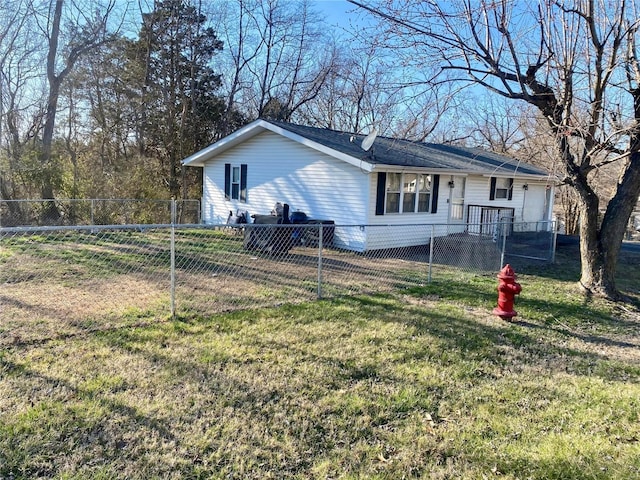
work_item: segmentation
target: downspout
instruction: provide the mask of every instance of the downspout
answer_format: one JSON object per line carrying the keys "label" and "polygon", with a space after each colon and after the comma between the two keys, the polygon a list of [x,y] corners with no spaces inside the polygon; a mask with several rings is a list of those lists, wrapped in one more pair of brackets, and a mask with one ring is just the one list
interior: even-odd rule
{"label": "downspout", "polygon": [[528,189],[529,188],[527,183],[524,183],[522,187],[523,189],[523,196],[521,212],[521,220],[524,224],[525,220],[525,219],[524,215],[526,206],[526,201]]}
{"label": "downspout", "polygon": [[453,187],[454,177],[450,175],[450,179],[448,183],[449,189],[448,205],[448,209],[447,226],[451,225],[452,216],[453,194],[454,189]]}

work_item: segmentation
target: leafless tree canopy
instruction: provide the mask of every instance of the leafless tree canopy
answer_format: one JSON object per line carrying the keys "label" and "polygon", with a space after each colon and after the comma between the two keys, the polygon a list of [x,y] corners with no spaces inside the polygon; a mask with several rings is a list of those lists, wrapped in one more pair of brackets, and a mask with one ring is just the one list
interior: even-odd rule
{"label": "leafless tree canopy", "polygon": [[[43,198],[200,196],[196,171],[181,171],[179,160],[259,116],[349,131],[368,132],[375,126],[380,133],[422,140],[432,133],[449,104],[422,83],[415,89],[391,58],[385,58],[378,46],[368,46],[348,32],[328,25],[312,0],[234,0],[215,2],[200,0],[7,0],[0,3],[0,193],[2,198]],[[50,219],[60,212],[45,212]]]}
{"label": "leafless tree canopy", "polygon": [[[495,1],[478,3],[464,0],[450,2],[397,0],[370,2],[348,0],[353,4],[371,13],[379,20],[386,43],[416,69],[423,63],[437,64],[440,70],[434,81],[471,85],[513,101],[523,102],[534,107],[545,120],[547,133],[553,141],[561,181],[571,186],[577,193],[583,269],[581,283],[586,290],[617,298],[614,278],[619,250],[627,222],[640,193],[640,147],[638,139],[640,114],[640,71],[637,47],[638,7],[634,1],[598,1],[594,0],[519,2]],[[617,185],[607,206],[600,205],[594,182],[593,172],[614,163],[618,168]]]}

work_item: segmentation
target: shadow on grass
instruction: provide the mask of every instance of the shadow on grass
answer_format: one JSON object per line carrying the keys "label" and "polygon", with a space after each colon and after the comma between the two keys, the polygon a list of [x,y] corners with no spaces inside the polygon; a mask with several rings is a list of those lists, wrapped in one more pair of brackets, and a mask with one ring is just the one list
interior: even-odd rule
{"label": "shadow on grass", "polygon": [[[27,366],[13,362],[0,356],[0,371],[4,371],[6,375],[28,380],[29,384],[38,383],[41,391],[55,392],[64,391],[69,393],[64,401],[48,396],[38,399],[30,398],[31,408],[9,420],[7,416],[0,423],[0,430],[10,434],[4,442],[0,442],[0,478],[56,478],[64,468],[59,462],[64,462],[72,445],[91,446],[91,450],[100,455],[101,461],[126,455],[131,440],[129,432],[119,430],[122,417],[130,420],[132,431],[142,430],[148,432],[149,437],[158,437],[167,442],[175,443],[179,441],[171,427],[162,418],[143,413],[137,408],[116,399],[111,395],[100,393],[88,388],[83,388],[59,376],[54,377]],[[109,413],[106,417],[94,417],[96,407]],[[106,425],[112,422],[119,427],[114,430]],[[37,415],[46,415],[42,419]],[[3,452],[3,447],[10,449]],[[31,391],[30,396],[37,392]]]}
{"label": "shadow on grass", "polygon": [[[6,337],[0,340],[0,348],[10,349],[11,348],[40,347],[58,341],[90,339],[92,335],[100,333],[105,333],[130,330],[130,329],[151,327],[170,322],[170,318],[158,318],[154,316],[148,316],[145,314],[141,314],[140,318],[151,318],[147,320],[129,319],[130,323],[123,323],[118,325],[90,326],[77,322],[71,322],[70,325],[76,329],[75,331],[61,332],[54,334],[44,335],[31,338],[24,338],[19,335],[15,335],[11,337]],[[88,321],[87,324],[93,325],[95,322]]]}
{"label": "shadow on grass", "polygon": [[[107,444],[100,460],[116,468],[144,467],[148,459],[144,435],[165,439],[176,452],[173,476],[195,477],[202,463],[208,475],[230,476],[247,462],[251,462],[245,478],[311,478],[315,464],[340,451],[352,472],[376,461],[349,451],[384,438],[387,426],[400,425],[411,415],[434,412],[429,421],[438,422],[439,405],[457,395],[459,388],[493,382],[508,371],[530,369],[563,373],[569,365],[575,375],[597,375],[611,380],[616,368],[589,372],[581,366],[606,360],[606,356],[569,347],[561,341],[566,334],[543,325],[495,322],[484,313],[495,300],[494,284],[485,279],[475,283],[453,282],[412,290],[411,296],[429,296],[429,302],[413,304],[396,295],[364,296],[208,317],[186,317],[178,321],[100,331],[77,340],[81,349],[104,345],[122,368],[144,366],[144,387],[125,383],[126,396],[114,396],[114,391],[84,388],[8,358],[6,362],[8,375],[35,377],[50,389],[62,383],[80,406],[96,403],[106,411],[111,430],[98,430]],[[456,450],[436,437],[421,438],[420,452],[405,462],[415,476],[435,459],[420,457],[425,451],[443,463],[449,455],[455,460]],[[84,446],[95,433],[91,422],[77,421],[70,413],[62,432]],[[160,392],[181,397],[156,404],[159,414],[147,413],[134,402],[148,401]],[[550,384],[524,386],[517,393],[529,394],[534,390],[540,398],[556,398],[561,394]],[[418,366],[425,363],[457,378],[430,379]],[[49,470],[39,472],[37,463],[28,464],[32,476],[58,474],[59,463],[45,465]],[[62,459],[68,446],[62,440],[49,444],[36,439]],[[121,435],[133,444],[128,452],[120,451]],[[393,473],[379,478],[400,478],[408,472],[399,468]],[[517,468],[506,466],[505,471],[527,472],[527,463]],[[18,445],[29,432],[13,434]],[[485,425],[487,437],[502,435]],[[417,382],[404,374],[415,367]],[[388,334],[378,327],[397,324]],[[153,476],[160,478],[165,473],[159,465]],[[9,467],[0,467],[0,475],[9,476]],[[62,407],[64,412],[73,412],[74,405]],[[90,367],[80,375],[94,375]],[[20,459],[13,455],[13,468]]]}
{"label": "shadow on grass", "polygon": [[562,335],[576,338],[586,343],[590,343],[601,347],[612,346],[622,348],[636,349],[640,348],[640,342],[631,342],[613,339],[601,336],[584,334],[578,333],[565,326],[560,328],[549,325],[541,325],[521,320],[511,323],[530,329],[536,329],[544,331],[553,331]]}
{"label": "shadow on grass", "polygon": [[[383,298],[371,297],[363,298],[357,297],[349,301],[357,302],[363,311],[367,311],[379,321],[400,323],[414,328],[419,335],[433,336],[439,339],[443,351],[451,352],[451,358],[461,361],[473,361],[486,362],[498,367],[537,367],[558,372],[565,372],[569,369],[579,374],[590,375],[599,375],[603,378],[611,380],[618,376],[628,380],[629,372],[635,377],[635,381],[640,381],[640,366],[635,362],[616,365],[611,365],[609,369],[595,373],[583,367],[601,362],[610,362],[609,354],[600,351],[603,346],[632,350],[640,347],[637,342],[609,338],[605,336],[586,334],[567,329],[521,321],[507,323],[496,319],[493,325],[488,321],[479,321],[473,318],[473,314],[447,315],[423,308],[399,304],[391,304]],[[617,331],[633,329],[634,335],[638,330],[639,324],[632,322],[616,321],[608,317],[602,321],[618,327]],[[574,338],[593,346],[593,351],[587,348],[567,346],[566,337]],[[424,351],[413,358],[428,357],[433,352]],[[554,307],[560,309],[561,304]]]}
{"label": "shadow on grass", "polygon": [[[555,261],[554,263],[537,262],[524,259],[514,259],[512,265],[517,266],[518,273],[535,275],[541,277],[566,282],[578,282],[581,274],[581,264],[579,248],[578,244],[565,244],[557,246]],[[617,269],[616,282],[621,292],[631,295],[630,302],[640,309],[640,250],[623,248],[619,254]]]}

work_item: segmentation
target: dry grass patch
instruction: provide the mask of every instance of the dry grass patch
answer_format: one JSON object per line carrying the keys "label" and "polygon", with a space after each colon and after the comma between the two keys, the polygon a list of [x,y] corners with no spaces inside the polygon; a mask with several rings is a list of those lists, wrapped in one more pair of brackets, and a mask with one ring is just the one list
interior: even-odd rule
{"label": "dry grass patch", "polygon": [[[97,332],[45,344],[12,346],[1,355],[0,406],[6,413],[0,421],[0,476],[19,478],[443,478],[631,478],[640,475],[640,385],[640,365],[635,355],[624,357],[625,345],[608,345],[620,349],[615,356],[601,351],[602,344],[581,339],[531,318],[542,314],[522,299],[520,323],[507,324],[489,314],[493,304],[475,296],[462,303],[457,296],[469,282],[432,285],[409,293],[294,305]],[[630,339],[638,333],[638,319],[628,318],[617,333]],[[594,305],[581,311],[583,318],[601,314],[608,305]],[[478,278],[474,289],[492,291],[493,278]],[[577,318],[565,318],[576,329],[588,326]]]}
{"label": "dry grass patch", "polygon": [[111,278],[98,278],[76,284],[33,282],[4,285],[0,294],[0,345],[15,343],[42,341],[76,335],[95,329],[105,329],[129,325],[143,318],[166,318],[168,314],[169,295],[167,286],[136,275],[118,277],[116,282]]}
{"label": "dry grass patch", "polygon": [[[137,254],[128,250],[114,267],[88,280],[92,268],[111,264],[95,256],[73,263],[64,254],[45,266],[51,282],[42,276],[2,285],[0,323],[3,333],[0,355],[0,478],[120,479],[177,478],[373,478],[640,479],[640,310],[632,305],[621,307],[575,295],[575,259],[559,267],[517,268],[524,291],[515,301],[519,316],[510,324],[490,314],[497,300],[495,275],[457,276],[409,289],[390,289],[388,293],[312,302],[300,301],[308,287],[289,275],[276,291],[251,278],[269,281],[295,264],[280,258],[260,258],[251,271],[245,265],[236,279],[226,270],[246,256],[236,251],[226,264],[202,244],[200,254],[179,260],[191,275],[178,277],[178,288],[191,295],[195,311],[168,321],[167,292],[154,279],[155,269],[136,269]],[[364,284],[383,282],[384,288],[401,284],[402,277],[376,271],[372,258],[355,270],[358,257],[335,260],[346,287],[352,274],[360,272]],[[211,308],[217,297],[239,298],[237,306],[256,298],[280,304],[279,308],[254,308],[220,315]],[[299,259],[300,271],[311,274],[314,268]],[[78,276],[55,276],[73,267]],[[5,265],[18,253],[0,255]]]}

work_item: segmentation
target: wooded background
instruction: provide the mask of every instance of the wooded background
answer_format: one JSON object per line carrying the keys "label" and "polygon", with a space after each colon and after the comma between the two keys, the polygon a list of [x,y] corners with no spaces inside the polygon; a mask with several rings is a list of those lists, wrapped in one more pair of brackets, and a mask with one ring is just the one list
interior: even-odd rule
{"label": "wooded background", "polygon": [[[364,134],[375,125],[380,134],[420,140],[463,142],[507,153],[526,142],[524,132],[537,127],[524,112],[512,112],[507,118],[498,98],[467,102],[473,93],[455,97],[452,86],[417,82],[377,44],[367,41],[365,12],[360,23],[332,25],[312,1],[238,0],[230,1],[164,0],[154,2],[62,0],[5,0],[0,7],[0,147],[1,197],[5,199],[40,198],[199,198],[199,174],[182,168],[179,161],[259,116]],[[410,73],[428,78],[433,67]],[[532,146],[523,156],[535,161]],[[457,121],[453,122],[450,112],[455,105]]]}
{"label": "wooded background", "polygon": [[[333,25],[318,3],[308,0],[242,0],[214,1],[192,0],[5,0],[0,6],[0,199],[51,198],[200,198],[200,173],[181,166],[180,160],[256,118],[270,118],[364,134],[375,127],[379,134],[422,141],[450,142],[483,147],[545,167],[553,174],[558,173],[556,152],[543,117],[531,105],[511,103],[503,97],[441,80],[442,61],[433,57],[427,62],[385,35],[370,12],[352,4],[353,17]],[[558,203],[568,233],[577,231],[577,206],[574,190],[561,187]],[[603,166],[593,173],[599,195],[609,198],[618,173]],[[47,211],[48,219],[59,212]]]}

